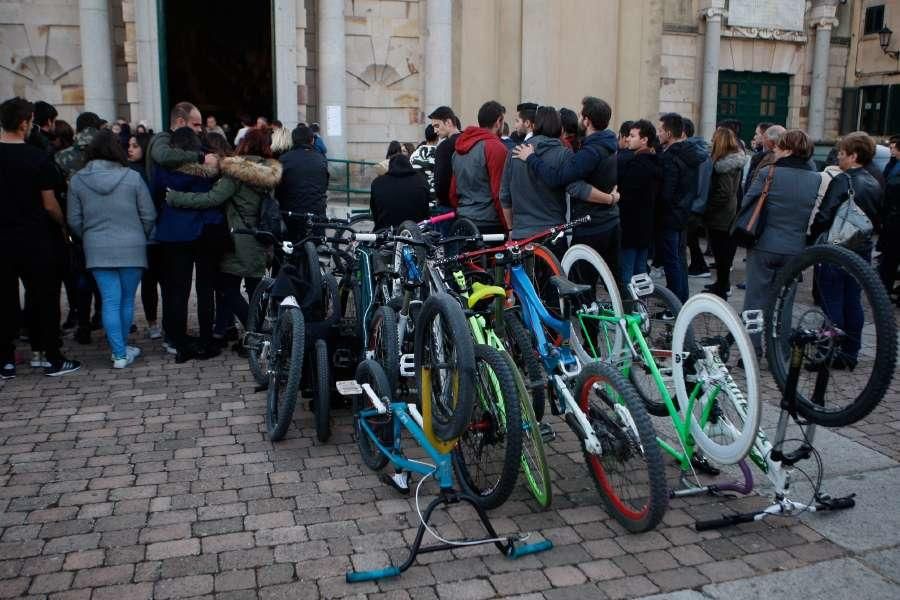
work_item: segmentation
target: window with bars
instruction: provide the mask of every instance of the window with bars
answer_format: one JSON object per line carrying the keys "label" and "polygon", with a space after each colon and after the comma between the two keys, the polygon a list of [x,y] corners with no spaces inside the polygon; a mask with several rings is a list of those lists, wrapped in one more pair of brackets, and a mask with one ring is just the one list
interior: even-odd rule
{"label": "window with bars", "polygon": [[884,4],[878,5],[870,6],[865,9],[864,26],[863,35],[876,34],[882,29],[884,22]]}

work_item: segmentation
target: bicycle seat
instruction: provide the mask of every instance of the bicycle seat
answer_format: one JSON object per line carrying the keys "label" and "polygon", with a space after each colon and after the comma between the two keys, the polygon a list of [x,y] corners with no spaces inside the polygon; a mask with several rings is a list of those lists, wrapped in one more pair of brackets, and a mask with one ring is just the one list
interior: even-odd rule
{"label": "bicycle seat", "polygon": [[592,289],[590,285],[581,284],[577,284],[560,275],[555,275],[550,278],[550,282],[555,286],[560,297],[568,297],[578,295],[589,291]]}
{"label": "bicycle seat", "polygon": [[488,307],[495,297],[506,298],[506,291],[503,287],[491,285],[486,285],[475,281],[472,285],[472,292],[468,298],[468,308],[472,310],[482,310]]}

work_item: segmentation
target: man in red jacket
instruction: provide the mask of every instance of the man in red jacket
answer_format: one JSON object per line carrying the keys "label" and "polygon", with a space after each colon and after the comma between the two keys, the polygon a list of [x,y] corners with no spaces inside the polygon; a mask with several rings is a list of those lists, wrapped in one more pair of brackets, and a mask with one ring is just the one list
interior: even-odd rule
{"label": "man in red jacket", "polygon": [[502,176],[508,151],[499,137],[505,114],[505,108],[496,101],[488,101],[478,110],[478,127],[472,126],[466,128],[456,139],[450,196],[459,216],[471,219],[483,233],[508,233],[509,227],[499,197]]}

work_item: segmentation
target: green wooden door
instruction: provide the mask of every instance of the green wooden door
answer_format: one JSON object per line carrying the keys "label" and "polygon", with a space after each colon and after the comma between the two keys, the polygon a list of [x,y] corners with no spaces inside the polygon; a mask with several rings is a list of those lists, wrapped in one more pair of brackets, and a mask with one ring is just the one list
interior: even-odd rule
{"label": "green wooden door", "polygon": [[788,111],[789,75],[750,72],[720,71],[719,80],[717,121],[733,118],[741,123],[741,136],[747,144],[753,137],[756,125],[760,122],[770,122],[776,124],[785,125]]}

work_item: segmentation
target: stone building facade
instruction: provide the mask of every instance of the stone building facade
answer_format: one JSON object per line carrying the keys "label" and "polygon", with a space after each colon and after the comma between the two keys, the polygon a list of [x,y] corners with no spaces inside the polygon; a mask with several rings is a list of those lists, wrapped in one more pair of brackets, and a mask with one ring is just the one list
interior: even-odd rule
{"label": "stone building facade", "polygon": [[[440,104],[450,104],[468,124],[483,101],[494,97],[511,110],[523,100],[576,108],[585,93],[604,97],[614,106],[614,122],[676,111],[692,117],[702,135],[710,136],[717,119],[774,120],[809,129],[816,139],[834,139],[847,118],[841,104],[848,88],[897,83],[897,67],[860,28],[868,6],[884,4],[884,18],[898,30],[894,43],[900,42],[900,0],[491,0],[268,0],[233,4],[243,11],[270,10],[271,42],[269,115],[290,126],[299,121],[319,121],[333,157],[380,158],[388,140],[420,140],[428,111]],[[165,38],[183,30],[188,35],[203,31],[204,21],[181,24],[166,21],[172,0],[5,0],[0,3],[0,96],[21,95],[54,103],[69,121],[82,109],[162,127],[169,105],[180,99],[167,97],[166,70],[177,57],[167,55]],[[214,61],[216,56],[196,56],[189,60]],[[207,4],[225,11],[226,1]],[[862,92],[854,101],[863,106]]]}

